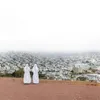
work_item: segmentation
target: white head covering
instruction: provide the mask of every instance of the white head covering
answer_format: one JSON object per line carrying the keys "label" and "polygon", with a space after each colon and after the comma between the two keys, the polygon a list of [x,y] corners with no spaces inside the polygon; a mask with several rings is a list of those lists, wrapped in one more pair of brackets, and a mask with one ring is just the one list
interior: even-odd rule
{"label": "white head covering", "polygon": [[27,71],[31,70],[30,69],[27,63],[24,68],[24,72]]}
{"label": "white head covering", "polygon": [[34,66],[32,70],[34,71],[38,71],[38,69],[37,64],[34,64]]}
{"label": "white head covering", "polygon": [[38,69],[37,64],[34,64],[34,69]]}
{"label": "white head covering", "polygon": [[26,64],[25,67],[28,67],[28,64]]}
{"label": "white head covering", "polygon": [[29,68],[28,64],[26,64],[25,67],[27,70]]}

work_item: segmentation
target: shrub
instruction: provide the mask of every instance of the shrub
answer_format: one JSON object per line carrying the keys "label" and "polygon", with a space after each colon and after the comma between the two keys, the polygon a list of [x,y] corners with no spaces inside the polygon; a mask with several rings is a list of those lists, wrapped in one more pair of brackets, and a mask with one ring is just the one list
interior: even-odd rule
{"label": "shrub", "polygon": [[8,73],[5,74],[1,73],[0,72],[0,77],[12,77],[12,75]]}
{"label": "shrub", "polygon": [[4,77],[5,75],[1,73],[0,72],[0,77]]}
{"label": "shrub", "polygon": [[[20,68],[20,69],[16,71],[11,74],[6,73],[4,74],[0,73],[0,76],[3,77],[14,77],[19,78],[24,76],[24,73],[23,68]],[[39,78],[42,79],[47,79],[47,76],[45,74],[41,74],[43,73],[39,71]],[[33,73],[34,72],[30,72],[32,78]]]}
{"label": "shrub", "polygon": [[10,75],[14,76],[12,77],[23,77],[24,73],[23,68],[21,68]]}
{"label": "shrub", "polygon": [[89,80],[85,77],[78,77],[76,80],[84,81]]}
{"label": "shrub", "polygon": [[47,79],[46,75],[44,73],[43,75],[41,71],[39,71],[39,78],[42,79]]}

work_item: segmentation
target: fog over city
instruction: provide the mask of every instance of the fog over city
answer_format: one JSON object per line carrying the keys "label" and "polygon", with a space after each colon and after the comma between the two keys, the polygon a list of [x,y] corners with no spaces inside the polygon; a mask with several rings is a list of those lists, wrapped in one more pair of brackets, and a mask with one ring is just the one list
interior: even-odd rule
{"label": "fog over city", "polygon": [[11,0],[2,0],[4,1],[0,1],[0,51],[25,51],[46,52],[69,52],[98,51],[100,50],[100,16],[99,11],[100,7],[99,5],[100,1],[98,0],[95,1],[91,0],[86,0],[82,1],[78,0],[74,1],[74,0],[70,1],[62,0],[64,1],[56,0],[52,0],[48,1],[44,0],[34,0],[36,1],[30,0],[19,0],[15,1]]}
{"label": "fog over city", "polygon": [[[80,34],[74,33],[70,35],[70,32],[69,34],[63,33],[58,34],[54,34],[54,38],[52,33],[50,36],[49,34],[47,35],[42,33],[42,34],[39,38],[39,33],[38,35],[36,34],[30,34],[32,36],[29,36],[29,34],[22,34],[23,35],[17,34],[17,36],[13,36],[13,34],[9,34],[11,35],[7,37],[7,34],[3,35],[0,36],[0,51],[8,51],[6,50],[10,51],[14,50],[15,51],[27,51],[48,52],[79,52],[83,51],[81,52],[92,51],[99,51],[100,49],[100,43],[98,34],[94,33],[96,34],[89,34],[92,36],[87,36],[85,35],[81,37]],[[22,37],[22,41],[21,39]]]}

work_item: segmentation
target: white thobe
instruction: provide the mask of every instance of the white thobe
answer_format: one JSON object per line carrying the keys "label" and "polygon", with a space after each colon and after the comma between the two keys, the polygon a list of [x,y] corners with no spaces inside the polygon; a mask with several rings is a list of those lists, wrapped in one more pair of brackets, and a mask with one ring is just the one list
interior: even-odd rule
{"label": "white thobe", "polygon": [[23,78],[24,83],[27,83],[25,84],[30,83],[31,83],[31,80],[30,69],[28,66],[25,66],[24,69],[24,80]]}
{"label": "white thobe", "polygon": [[33,83],[37,84],[38,82],[39,84],[39,75],[38,74],[39,70],[36,64],[35,64],[33,68],[32,67],[33,77]]}

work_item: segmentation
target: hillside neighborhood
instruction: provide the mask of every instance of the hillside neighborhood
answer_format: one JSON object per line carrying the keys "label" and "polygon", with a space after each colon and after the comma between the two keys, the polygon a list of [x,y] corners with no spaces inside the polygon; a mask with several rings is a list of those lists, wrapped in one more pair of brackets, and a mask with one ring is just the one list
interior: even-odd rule
{"label": "hillside neighborhood", "polygon": [[25,64],[29,64],[29,65],[31,69],[36,62],[39,68],[39,72],[42,77],[42,78],[46,79],[61,80],[78,80],[93,81],[100,82],[100,53],[98,52],[80,53],[61,54],[45,53],[46,54],[41,53],[23,52],[8,52],[4,53],[0,53],[0,74],[10,74],[14,73],[14,72],[24,68]]}

